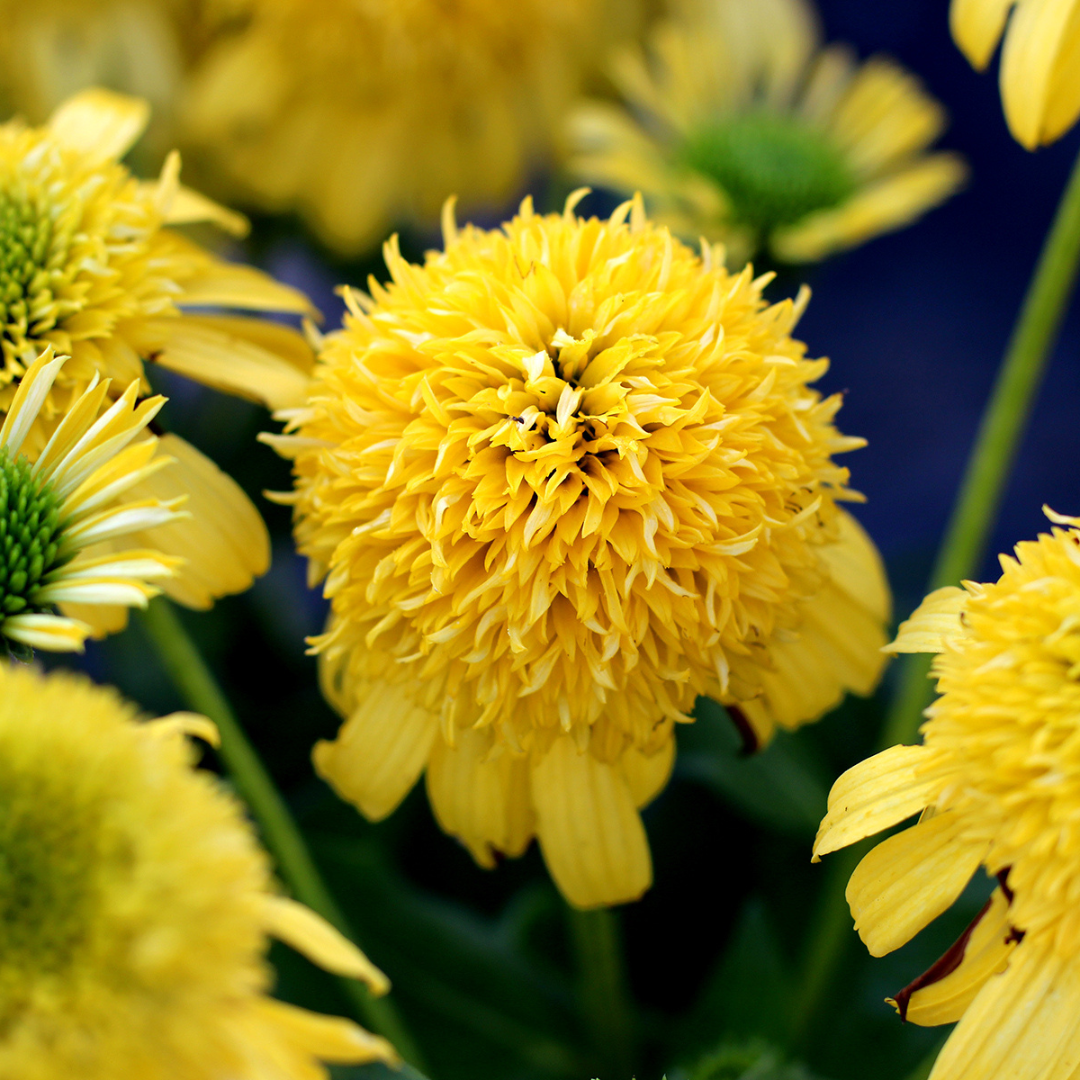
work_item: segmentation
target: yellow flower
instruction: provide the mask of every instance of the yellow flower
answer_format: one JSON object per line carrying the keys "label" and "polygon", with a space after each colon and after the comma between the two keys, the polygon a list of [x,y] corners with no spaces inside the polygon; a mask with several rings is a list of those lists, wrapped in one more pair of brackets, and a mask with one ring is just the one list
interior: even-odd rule
{"label": "yellow flower", "polygon": [[954,40],[977,70],[986,69],[1003,34],[1005,38],[1000,67],[1000,88],[1006,119],[1013,136],[1029,151],[1058,139],[1070,129],[1080,115],[1080,2],[1076,0],[951,0],[950,23]]}
{"label": "yellow flower", "polygon": [[944,112],[911,75],[889,59],[877,57],[860,66],[843,46],[821,48],[815,17],[803,0],[715,0],[689,16],[659,24],[650,37],[648,54],[630,47],[617,54],[611,74],[628,107],[598,102],[582,105],[571,118],[571,133],[577,153],[571,167],[581,178],[625,192],[642,191],[652,213],[684,237],[726,242],[732,266],[762,250],[788,262],[814,261],[906,225],[953,193],[964,179],[965,167],[954,154],[926,152],[945,126]]}
{"label": "yellow flower", "polygon": [[158,165],[174,144],[174,114],[182,91],[188,46],[194,43],[195,5],[186,0],[37,0],[30,4],[17,0],[0,0],[0,99],[3,115],[15,113],[37,123],[43,121],[70,96],[88,86],[102,85],[146,99],[153,107],[153,124],[136,151],[141,163],[148,158]]}
{"label": "yellow flower", "polygon": [[697,694],[728,703],[753,742],[821,715],[849,688],[866,694],[877,679],[889,595],[873,545],[835,500],[854,497],[831,455],[863,444],[835,430],[839,395],[824,399],[807,385],[827,370],[789,336],[807,296],[768,307],[750,268],[729,276],[715,248],[697,255],[646,219],[639,199],[605,221],[575,217],[572,198],[562,215],[536,216],[528,200],[502,230],[457,229],[449,211],[444,224],[446,248],[418,266],[403,261],[393,240],[384,249],[393,282],[347,295],[346,328],[326,338],[307,405],[284,415],[294,435],[266,438],[295,461],[296,540],[333,603],[329,631],[317,640],[324,691],[347,720],[335,742],[317,745],[315,763],[337,790],[375,820],[391,812],[425,769],[435,815],[487,867],[496,851],[517,856],[536,833],[555,881],[573,904],[589,906],[635,899],[651,884],[650,854],[638,812],[666,784],[674,754],[673,724],[688,721]]}
{"label": "yellow flower", "polygon": [[4,663],[0,667],[0,852],[0,1078],[6,1080],[327,1080],[320,1062],[395,1061],[391,1046],[345,1019],[314,1014],[269,998],[272,972],[267,962],[268,935],[284,940],[330,971],[366,980],[378,993],[389,988],[386,979],[355,947],[308,909],[274,893],[268,863],[239,804],[211,774],[191,769],[194,753],[185,733],[213,740],[217,732],[207,719],[183,713],[147,723],[112,690],[62,672],[48,676]]}
{"label": "yellow flower", "polygon": [[[54,358],[50,347],[24,374],[0,430],[0,635],[6,647],[20,654],[35,647],[55,651],[80,651],[93,626],[71,615],[81,613],[93,622],[96,605],[143,606],[159,591],[145,582],[171,578],[183,561],[154,550],[114,550],[134,534],[154,536],[158,528],[181,519],[175,507],[184,500],[130,499],[133,490],[171,462],[168,457],[155,457],[158,439],[138,438],[165,402],[161,396],[137,403],[137,381],[103,412],[110,386],[95,377],[55,427],[45,447],[31,458],[21,451],[67,357]],[[64,617],[53,612],[57,603],[65,606]]]}
{"label": "yellow flower", "polygon": [[898,994],[894,1005],[914,1023],[932,1025],[959,1022],[939,1058],[931,1080],[998,1078],[1061,1080],[1074,1076],[1080,1045],[1080,795],[1080,520],[1047,512],[1052,521],[1069,527],[1017,545],[1014,557],[1001,557],[1002,575],[994,584],[973,584],[934,591],[901,629],[892,652],[938,652],[933,669],[940,696],[927,711],[922,746],[896,746],[852,768],[835,783],[814,851],[820,856],[919,814],[918,823],[880,843],[857,867],[846,892],[859,932],[872,955],[881,956],[905,943],[955,901],[981,864],[1000,884],[973,925],[932,969]]}
{"label": "yellow flower", "polygon": [[503,203],[519,191],[530,169],[546,160],[565,110],[581,86],[586,67],[635,5],[622,0],[456,0],[372,0],[363,4],[340,0],[220,0],[209,8],[231,15],[240,7],[247,20],[226,25],[194,71],[186,105],[187,139],[202,152],[207,167],[227,177],[240,197],[271,211],[298,210],[324,242],[343,253],[361,252],[383,238],[391,224],[408,219],[434,223],[443,200],[455,192],[471,207]]}
{"label": "yellow flower", "polygon": [[[88,90],[65,102],[43,128],[29,128],[16,120],[0,126],[0,413],[9,409],[25,370],[48,345],[69,356],[26,439],[29,453],[38,452],[71,402],[98,376],[112,379],[117,390],[138,379],[145,394],[144,362],[151,361],[221,389],[235,390],[233,372],[248,374],[254,396],[276,407],[292,402],[305,388],[311,353],[298,332],[260,319],[205,313],[207,307],[308,312],[305,298],[250,268],[223,262],[165,225],[207,219],[236,229],[244,221],[178,184],[178,157],[170,156],[158,181],[138,183],[117,160],[138,136],[148,117],[144,102],[99,90]],[[178,463],[169,471],[148,476],[137,489],[144,497],[188,495],[189,519],[169,525],[145,544],[187,559],[184,570],[162,586],[174,598],[193,607],[208,607],[215,597],[246,588],[267,566],[270,545],[261,518],[236,483],[176,435],[165,435],[160,444]]]}

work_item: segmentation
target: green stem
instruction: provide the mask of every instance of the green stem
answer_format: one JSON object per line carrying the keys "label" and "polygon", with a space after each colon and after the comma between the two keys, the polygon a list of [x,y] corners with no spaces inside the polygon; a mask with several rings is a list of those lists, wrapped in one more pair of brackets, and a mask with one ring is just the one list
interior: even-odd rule
{"label": "green stem", "polygon": [[[930,580],[930,590],[958,584],[978,571],[1033,402],[1069,306],[1080,265],[1080,155],[1068,181],[1030,283],[970,455],[962,484]],[[930,693],[927,661],[905,658],[895,703],[886,724],[883,746],[913,742]]]}
{"label": "green stem", "polygon": [[626,1080],[634,1075],[636,1042],[636,1030],[623,957],[621,930],[618,912],[605,908],[583,911],[568,907],[571,936],[577,962],[579,995],[582,1011],[602,1063],[612,1080]]}
{"label": "green stem", "polygon": [[[222,739],[218,753],[236,788],[258,822],[263,839],[283,877],[297,899],[328,920],[354,942],[355,934],[321,878],[296,822],[239,723],[208,665],[167,599],[155,599],[141,615],[141,621],[167,673],[189,706],[214,721]],[[373,996],[363,983],[343,977],[339,982],[365,1025],[390,1040],[405,1059],[423,1070],[418,1051],[391,1001]]]}
{"label": "green stem", "polygon": [[[1070,175],[1022,305],[994,387],[982,419],[950,521],[931,576],[930,589],[956,584],[977,572],[1031,406],[1066,313],[1080,266],[1080,155]],[[850,919],[843,891],[859,856],[868,844],[831,858],[834,863],[825,882],[821,902],[813,920],[791,1032],[791,1046],[801,1048],[851,940]],[[904,656],[893,705],[886,719],[879,748],[916,741],[921,716],[931,696],[929,656]]]}

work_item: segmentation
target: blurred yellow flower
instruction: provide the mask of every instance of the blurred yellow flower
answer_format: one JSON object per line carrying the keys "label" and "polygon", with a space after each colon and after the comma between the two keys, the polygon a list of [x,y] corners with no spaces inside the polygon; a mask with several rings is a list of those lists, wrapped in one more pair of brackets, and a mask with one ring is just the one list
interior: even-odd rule
{"label": "blurred yellow flower", "polygon": [[194,771],[186,732],[213,739],[211,722],[186,713],[147,723],[113,691],[66,674],[43,675],[5,663],[0,666],[0,852],[0,1076],[5,1080],[178,1080],[327,1080],[320,1062],[395,1061],[393,1048],[348,1020],[311,1013],[269,998],[268,936],[281,939],[332,971],[367,981],[377,992],[387,988],[386,980],[359,951],[311,911],[274,893],[268,865],[240,804],[208,773]]}
{"label": "blurred yellow flower", "polygon": [[[23,373],[47,345],[69,356],[27,437],[27,452],[37,454],[74,398],[99,376],[113,379],[114,392],[136,380],[147,393],[143,363],[151,361],[224,390],[236,390],[233,372],[250,374],[251,395],[276,407],[294,401],[306,385],[311,352],[298,331],[259,319],[205,313],[207,307],[307,313],[307,299],[251,268],[226,263],[165,225],[206,219],[229,228],[243,228],[244,220],[178,184],[179,158],[171,155],[158,181],[138,182],[117,160],[137,138],[148,117],[144,102],[99,90],[87,90],[62,105],[44,128],[29,128],[16,120],[0,126],[0,414],[11,406]],[[165,435],[160,444],[177,461],[172,469],[147,476],[130,494],[168,499],[187,494],[190,517],[161,528],[143,545],[185,558],[184,568],[162,588],[188,606],[208,607],[216,596],[245,589],[267,566],[270,545],[261,518],[236,483],[176,435]],[[96,616],[99,631],[123,622],[123,610]]]}
{"label": "blurred yellow flower", "polygon": [[327,633],[315,641],[325,694],[347,719],[336,741],[316,746],[315,764],[340,792],[374,820],[390,814],[424,770],[437,820],[489,867],[496,851],[517,856],[536,833],[552,875],[571,903],[584,907],[634,900],[651,882],[650,853],[638,811],[666,785],[674,755],[674,724],[687,721],[699,693],[727,703],[753,742],[820,716],[849,689],[869,693],[879,674],[889,596],[876,550],[836,500],[855,497],[831,455],[863,445],[832,426],[840,395],[824,399],[808,386],[827,370],[789,335],[808,297],[768,306],[750,269],[729,276],[718,249],[705,247],[700,257],[647,220],[639,199],[605,221],[575,217],[572,199],[562,215],[536,216],[528,200],[502,230],[457,229],[449,207],[444,222],[445,252],[431,252],[421,267],[403,261],[393,240],[384,248],[392,282],[348,295],[346,328],[326,338],[306,406],[282,413],[292,435],[265,438],[295,461],[296,536],[314,584],[324,577],[333,612]]}
{"label": "blurred yellow flower", "polygon": [[226,24],[194,72],[186,106],[186,139],[201,149],[207,169],[226,175],[238,196],[270,211],[298,210],[326,244],[345,254],[361,252],[383,239],[393,223],[411,220],[434,223],[443,200],[455,193],[471,208],[502,204],[520,190],[530,169],[546,162],[565,109],[581,87],[588,60],[594,59],[635,4],[605,0],[472,0],[374,0],[360,5],[347,0],[217,0],[209,9],[226,15],[245,14],[236,29]]}
{"label": "blurred yellow flower", "polygon": [[1001,38],[1005,36],[1000,69],[1000,88],[1006,119],[1013,136],[1029,151],[1060,138],[1080,117],[1080,0],[951,0],[950,23],[954,39],[974,67],[980,70],[986,69]]}
{"label": "blurred yellow flower", "polygon": [[930,1080],[1013,1077],[1019,1080],[1068,1080],[1080,1059],[1080,839],[1080,679],[1080,520],[1047,512],[1053,522],[1067,526],[1016,546],[1015,557],[1001,557],[1002,575],[994,584],[973,584],[934,591],[901,629],[892,652],[938,652],[933,669],[940,697],[927,711],[922,746],[896,746],[852,768],[835,783],[814,852],[818,857],[919,814],[918,823],[882,842],[862,860],[846,892],[860,934],[872,955],[881,956],[903,945],[958,898],[980,865],[1000,883],[972,926],[937,964],[897,995],[894,1003],[907,1020],[928,1025],[959,1022],[938,1059]]}
{"label": "blurred yellow flower", "polygon": [[700,5],[653,29],[647,51],[627,46],[615,55],[611,73],[627,107],[598,101],[581,105],[569,119],[576,154],[570,165],[579,178],[625,192],[642,191],[651,212],[685,238],[725,242],[733,267],[762,250],[785,262],[813,261],[906,225],[956,191],[966,171],[956,154],[926,152],[945,126],[945,113],[909,72],[880,56],[859,65],[843,46],[821,47],[815,14],[802,0],[703,0]]}
{"label": "blurred yellow flower", "polygon": [[156,397],[136,405],[138,382],[133,382],[119,399],[102,413],[110,386],[95,377],[58,424],[43,451],[30,460],[21,449],[66,358],[53,358],[51,347],[26,371],[0,429],[0,635],[8,649],[39,648],[56,651],[80,651],[92,628],[86,622],[54,613],[55,604],[76,605],[92,612],[97,605],[141,606],[159,591],[145,582],[170,578],[183,561],[152,550],[109,551],[112,544],[179,519],[176,504],[155,498],[117,502],[140,482],[171,462],[168,457],[154,457],[158,440],[150,438],[131,445],[164,404],[164,398]]}

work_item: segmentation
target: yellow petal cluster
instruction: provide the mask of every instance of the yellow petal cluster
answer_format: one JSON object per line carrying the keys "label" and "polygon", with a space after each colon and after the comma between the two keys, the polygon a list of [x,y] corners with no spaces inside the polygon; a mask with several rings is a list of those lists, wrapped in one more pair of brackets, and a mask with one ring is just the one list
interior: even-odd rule
{"label": "yellow petal cluster", "polygon": [[199,151],[206,171],[225,176],[237,196],[270,211],[298,210],[326,244],[343,253],[359,253],[382,239],[396,222],[435,222],[442,202],[454,192],[471,208],[503,204],[521,189],[530,169],[547,161],[565,110],[580,88],[589,64],[638,5],[624,0],[460,0],[450,5],[441,0],[243,0],[215,0],[208,12],[230,17],[193,72],[185,106],[186,140]]}
{"label": "yellow petal cluster", "polygon": [[283,414],[292,434],[267,439],[295,460],[296,541],[333,604],[329,631],[317,640],[325,694],[347,719],[336,741],[316,747],[315,764],[343,795],[374,819],[391,812],[424,771],[436,816],[488,866],[495,851],[518,855],[536,834],[554,878],[572,903],[586,906],[630,900],[649,887],[652,866],[638,811],[665,785],[672,764],[675,723],[688,721],[697,694],[729,703],[756,742],[821,715],[848,689],[868,693],[879,673],[888,595],[876,551],[837,500],[854,497],[832,455],[862,445],[833,426],[841,396],[823,398],[809,387],[827,368],[789,335],[807,298],[768,305],[750,268],[731,276],[719,248],[698,255],[646,220],[640,199],[619,208],[609,221],[577,217],[571,199],[562,215],[538,216],[526,200],[514,220],[493,231],[444,222],[445,248],[413,266],[387,244],[388,285],[370,284],[370,295],[349,290],[345,328],[325,338],[306,406]]}
{"label": "yellow petal cluster", "polygon": [[953,38],[975,68],[986,69],[1003,34],[1005,39],[1001,57],[1000,88],[1007,123],[1014,137],[1029,151],[1056,140],[1067,132],[1080,116],[1080,2],[1076,0],[951,0],[950,21]]}
{"label": "yellow petal cluster", "polygon": [[893,747],[852,768],[835,783],[814,852],[819,856],[919,814],[919,822],[881,842],[858,866],[846,892],[858,930],[873,955],[882,955],[905,943],[956,900],[980,865],[1000,883],[977,919],[941,961],[897,995],[896,1004],[909,1020],[922,1024],[959,1023],[937,1061],[931,1080],[978,1080],[1001,1076],[1062,1080],[1074,1076],[1080,1048],[1080,828],[1080,520],[1047,513],[1059,527],[1001,557],[1002,575],[997,582],[937,590],[901,628],[893,651],[937,652],[932,669],[940,696],[927,711],[922,745]]}
{"label": "yellow petal cluster", "polygon": [[[58,423],[44,448],[30,458],[22,451],[39,412],[67,358],[54,358],[50,348],[26,371],[0,430],[0,633],[9,645],[60,651],[81,651],[97,620],[93,613],[104,604],[126,612],[129,606],[144,607],[160,590],[147,582],[171,579],[183,562],[153,549],[128,548],[133,534],[154,536],[158,528],[183,521],[182,499],[139,498],[134,491],[172,461],[156,454],[158,439],[138,438],[166,401],[160,395],[137,404],[138,383],[132,383],[112,406],[105,408],[111,385],[95,378]],[[65,615],[56,615],[54,605],[63,605]],[[72,616],[85,612],[89,622]]]}
{"label": "yellow petal cluster", "polygon": [[[299,332],[261,319],[206,312],[211,308],[309,312],[305,298],[250,268],[226,263],[166,226],[205,219],[235,229],[245,226],[242,219],[178,184],[179,158],[170,156],[158,181],[138,182],[118,160],[141,133],[149,115],[145,102],[100,90],[87,90],[63,104],[44,127],[30,128],[16,120],[0,126],[0,412],[9,409],[24,373],[46,346],[69,356],[27,437],[27,452],[39,451],[72,401],[96,378],[111,379],[116,392],[136,381],[146,394],[144,364],[153,362],[221,389],[235,390],[231,372],[257,373],[251,395],[276,407],[302,396],[311,354]],[[164,589],[191,606],[208,607],[217,596],[246,587],[269,563],[268,537],[259,515],[236,484],[175,435],[167,438],[178,462],[167,482],[160,473],[144,480],[144,496],[173,498],[177,484],[187,496],[190,518],[151,544],[187,560],[186,568]]]}
{"label": "yellow petal cluster", "polygon": [[187,731],[210,739],[216,734],[208,720],[184,714],[146,723],[113,691],[59,672],[46,678],[30,669],[0,664],[0,852],[0,1079],[5,1080],[116,1080],[121,1077],[148,1080],[327,1080],[321,1062],[394,1061],[392,1047],[345,1019],[311,1013],[270,998],[269,935],[277,936],[336,972],[366,979],[379,992],[387,982],[352,945],[305,908],[274,893],[268,863],[239,804],[210,773],[194,771]]}
{"label": "yellow petal cluster", "polygon": [[814,261],[908,224],[952,194],[964,179],[965,167],[956,154],[927,152],[946,124],[943,108],[923,90],[916,78],[888,58],[876,57],[860,65],[844,46],[822,47],[815,14],[804,0],[715,0],[686,9],[653,29],[646,48],[628,45],[615,53],[610,71],[624,104],[595,101],[579,107],[569,121],[575,152],[571,167],[580,178],[628,193],[641,190],[652,213],[689,241],[701,236],[725,243],[734,266],[762,250],[787,263]]}

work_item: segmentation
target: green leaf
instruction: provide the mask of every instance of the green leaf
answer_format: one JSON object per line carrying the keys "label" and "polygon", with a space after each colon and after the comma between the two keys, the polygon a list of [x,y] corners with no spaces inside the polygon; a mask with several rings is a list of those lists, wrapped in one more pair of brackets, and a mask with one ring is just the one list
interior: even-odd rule
{"label": "green leaf", "polygon": [[677,770],[680,775],[707,786],[750,818],[768,828],[797,835],[813,835],[826,810],[827,788],[815,770],[797,736],[780,730],[767,748],[755,755],[742,754],[737,730],[722,706],[706,698],[699,698],[696,709],[696,723],[679,728]]}

